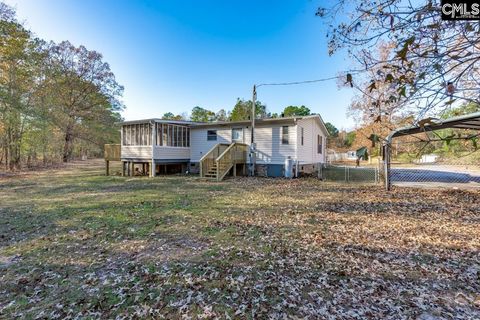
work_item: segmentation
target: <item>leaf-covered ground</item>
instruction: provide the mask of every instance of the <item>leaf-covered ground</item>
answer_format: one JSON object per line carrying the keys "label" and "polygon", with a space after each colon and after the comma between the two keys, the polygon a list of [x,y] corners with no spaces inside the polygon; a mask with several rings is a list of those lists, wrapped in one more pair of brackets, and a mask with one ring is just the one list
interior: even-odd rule
{"label": "leaf-covered ground", "polygon": [[325,184],[315,179],[284,180],[278,179],[244,178],[217,183],[179,176],[140,178],[104,177],[100,164],[76,165],[60,170],[0,178],[0,318],[168,318],[225,318],[394,319],[480,319],[480,191],[398,189],[386,194],[381,187]]}

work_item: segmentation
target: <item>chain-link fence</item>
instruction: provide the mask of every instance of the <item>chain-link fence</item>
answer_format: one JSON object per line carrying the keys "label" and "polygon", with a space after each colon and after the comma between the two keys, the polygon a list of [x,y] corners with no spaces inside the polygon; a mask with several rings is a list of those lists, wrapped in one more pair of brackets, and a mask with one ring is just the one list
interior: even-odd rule
{"label": "chain-link fence", "polygon": [[353,154],[345,153],[346,154],[338,153],[331,153],[326,164],[322,164],[319,168],[318,177],[324,181],[354,183],[370,183],[374,184],[382,181],[380,168],[378,159],[371,159],[368,161],[360,161],[357,166],[356,158]]}
{"label": "chain-link fence", "polygon": [[468,130],[445,129],[439,131],[399,137],[393,139],[391,144],[390,167],[389,173],[391,185],[404,186],[429,187],[480,188],[480,151],[477,146],[478,136],[478,131]]}

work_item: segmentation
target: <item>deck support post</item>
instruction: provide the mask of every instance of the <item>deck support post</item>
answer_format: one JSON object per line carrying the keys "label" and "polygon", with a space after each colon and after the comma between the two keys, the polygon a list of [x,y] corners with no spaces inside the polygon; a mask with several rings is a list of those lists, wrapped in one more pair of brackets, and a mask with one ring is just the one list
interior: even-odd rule
{"label": "deck support post", "polygon": [[149,169],[150,173],[150,177],[155,177],[156,173],[154,160],[153,162],[153,159],[150,165],[150,163],[146,164],[148,165],[150,170]]}

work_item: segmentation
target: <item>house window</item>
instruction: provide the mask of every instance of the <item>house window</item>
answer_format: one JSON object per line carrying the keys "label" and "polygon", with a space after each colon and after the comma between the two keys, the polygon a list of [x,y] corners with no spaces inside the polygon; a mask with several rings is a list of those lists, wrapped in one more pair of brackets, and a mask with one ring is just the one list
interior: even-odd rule
{"label": "house window", "polygon": [[288,131],[289,127],[287,126],[282,126],[282,144],[289,144],[289,139],[288,135],[289,133],[289,129]]}
{"label": "house window", "polygon": [[323,136],[317,135],[317,152],[318,154],[322,154],[323,148]]}
{"label": "house window", "polygon": [[217,131],[215,130],[208,130],[207,133],[207,141],[216,141],[217,139]]}
{"label": "house window", "polygon": [[305,128],[301,127],[301,144],[303,147],[304,143],[304,129]]}
{"label": "house window", "polygon": [[243,129],[241,128],[232,128],[232,142],[239,142],[243,141]]}

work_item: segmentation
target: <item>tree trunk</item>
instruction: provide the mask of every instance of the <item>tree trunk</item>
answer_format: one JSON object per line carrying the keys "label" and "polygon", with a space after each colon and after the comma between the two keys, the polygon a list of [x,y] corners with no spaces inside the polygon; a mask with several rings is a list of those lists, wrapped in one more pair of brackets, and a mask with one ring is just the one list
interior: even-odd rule
{"label": "tree trunk", "polygon": [[4,151],[5,149],[5,170],[8,170],[9,168],[9,153],[8,146],[5,146]]}
{"label": "tree trunk", "polygon": [[16,129],[11,127],[7,127],[7,135],[6,162],[6,166],[8,170],[13,171],[20,168],[20,136]]}
{"label": "tree trunk", "polygon": [[66,129],[65,134],[65,140],[63,152],[63,162],[69,162],[71,159],[73,151],[73,125],[69,124]]}
{"label": "tree trunk", "polygon": [[20,146],[19,146],[17,141],[13,141],[10,145],[9,151],[10,157],[9,166],[9,170],[12,171],[19,169],[20,169],[20,164],[21,160],[20,155]]}

